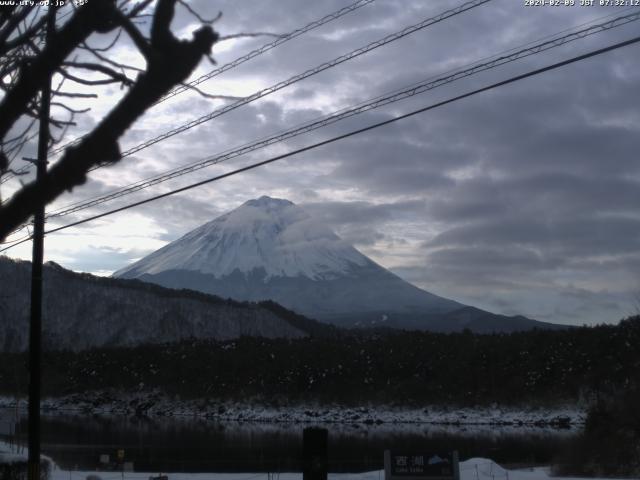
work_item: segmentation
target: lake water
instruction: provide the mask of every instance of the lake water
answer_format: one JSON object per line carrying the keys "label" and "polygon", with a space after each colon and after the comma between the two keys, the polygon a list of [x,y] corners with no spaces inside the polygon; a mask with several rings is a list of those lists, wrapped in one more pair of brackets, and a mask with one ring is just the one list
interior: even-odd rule
{"label": "lake water", "polygon": [[[124,450],[124,461],[133,462],[135,471],[191,472],[284,472],[301,470],[302,433],[309,423],[273,424],[218,422],[194,418],[127,418],[102,416],[56,415],[42,417],[42,451],[53,458],[63,469],[81,470],[104,469],[100,462],[101,455],[108,455],[115,468],[119,450]],[[461,460],[473,457],[490,458],[505,466],[550,464],[558,453],[568,448],[576,435],[577,431],[533,428],[475,426],[443,427],[428,425],[348,425],[324,424],[328,430],[329,472],[355,472],[382,469],[384,449],[410,451],[443,451],[458,450]],[[12,412],[0,410],[0,434],[6,442],[13,433],[24,441],[27,428],[26,421],[12,422]]]}

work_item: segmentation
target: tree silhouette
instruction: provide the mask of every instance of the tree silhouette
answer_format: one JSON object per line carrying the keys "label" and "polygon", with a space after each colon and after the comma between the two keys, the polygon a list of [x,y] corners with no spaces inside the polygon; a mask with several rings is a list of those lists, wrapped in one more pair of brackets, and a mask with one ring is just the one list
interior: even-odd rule
{"label": "tree silhouette", "polygon": [[[174,87],[183,83],[219,38],[209,22],[199,19],[206,23],[194,32],[191,40],[180,40],[173,35],[170,27],[177,3],[184,5],[193,15],[197,14],[181,0],[158,0],[152,13],[148,13],[152,0],[133,3],[129,0],[86,1],[79,7],[72,6],[72,17],[52,32],[46,45],[41,45],[46,32],[46,15],[35,5],[3,7],[0,11],[0,85],[4,94],[0,102],[0,176],[19,173],[12,169],[12,162],[32,136],[31,129],[36,122],[40,91],[45,80],[57,72],[63,80],[52,90],[52,105],[57,105],[70,114],[68,119],[51,118],[51,124],[59,135],[51,134],[50,145],[60,140],[66,128],[74,123],[74,116],[85,111],[72,108],[66,101],[74,97],[91,97],[96,95],[62,90],[65,82],[84,85],[119,83],[129,90],[91,131],[65,150],[60,159],[48,170],[41,183],[32,182],[24,185],[6,202],[0,205],[0,241],[28,220],[37,207],[51,202],[65,191],[69,191],[85,182],[88,171],[94,167],[118,162],[121,158],[118,140],[131,125],[150,107]],[[127,34],[146,61],[146,69],[139,69],[119,63],[110,58],[108,52],[119,40],[122,34]],[[117,32],[111,45],[101,48],[89,47],[87,41],[91,34]],[[151,16],[150,35],[146,36],[137,25],[142,16]],[[79,51],[88,52],[96,61],[80,62],[70,56]],[[102,78],[90,78],[77,72],[100,73]],[[128,77],[131,72],[138,73],[135,79]],[[26,126],[18,124],[26,119]]]}

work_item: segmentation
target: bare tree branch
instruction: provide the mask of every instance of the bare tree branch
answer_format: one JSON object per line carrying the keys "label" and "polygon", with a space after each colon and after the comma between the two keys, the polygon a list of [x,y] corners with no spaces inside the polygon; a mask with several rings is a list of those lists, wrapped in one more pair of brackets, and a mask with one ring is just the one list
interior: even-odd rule
{"label": "bare tree branch", "polygon": [[123,29],[129,36],[131,38],[138,49],[149,62],[152,52],[148,39],[144,37],[138,28],[132,23],[131,19],[126,16],[119,11],[116,12],[118,22]]}
{"label": "bare tree branch", "polygon": [[62,69],[57,70],[57,73],[74,82],[79,84],[91,86],[99,85],[103,85],[115,83],[123,83],[129,85],[133,84],[133,81],[119,74],[115,75],[121,78],[113,78],[113,76],[109,76],[109,78],[92,80],[81,78],[74,75],[61,68]]}
{"label": "bare tree branch", "polygon": [[1,144],[2,146],[7,145],[11,143],[13,143],[19,140],[32,128],[35,123],[35,120],[32,120],[22,132],[11,138],[3,141]]}
{"label": "bare tree branch", "polygon": [[17,177],[19,176],[23,176],[29,173],[30,172],[24,171],[18,171],[11,169],[9,169],[8,172]]}
{"label": "bare tree branch", "polygon": [[181,5],[192,15],[199,21],[204,24],[208,25],[212,25],[219,20],[222,16],[222,12],[219,12],[214,18],[210,20],[206,20],[195,11],[186,1],[182,0],[178,0]]}
{"label": "bare tree branch", "polygon": [[105,0],[98,2],[89,2],[77,11],[70,21],[59,31],[52,34],[52,40],[38,56],[20,68],[20,75],[14,86],[8,91],[0,103],[0,138],[4,137],[13,124],[23,113],[28,102],[34,98],[39,88],[41,79],[52,74],[72,51],[94,31],[104,32],[115,27],[113,23],[113,12],[114,4],[113,0]]}
{"label": "bare tree branch", "polygon": [[[64,126],[57,137],[54,137],[51,133],[52,140],[54,144],[59,142],[63,139],[67,132],[71,124]],[[75,116],[74,112],[71,112],[70,116],[70,120],[72,123],[75,117]]]}
{"label": "bare tree branch", "polygon": [[81,93],[65,92],[58,91],[51,94],[54,96],[58,96],[72,98],[96,98],[99,96],[96,94],[89,94]]}
{"label": "bare tree branch", "polygon": [[106,75],[110,77],[115,81],[121,82],[126,85],[131,85],[134,83],[132,79],[128,78],[127,76],[112,69],[104,65],[98,63],[88,62],[64,62],[62,66],[68,67],[87,70],[97,71]]}
{"label": "bare tree branch", "polygon": [[39,21],[32,25],[24,31],[17,36],[5,42],[0,49],[0,55],[7,51],[16,48],[30,39],[46,24],[46,17],[44,16],[39,19]]}
{"label": "bare tree branch", "polygon": [[9,16],[7,20],[5,25],[0,29],[0,52],[4,51],[7,40],[24,19],[27,17],[34,7],[32,6],[25,6],[17,11],[19,12],[14,15]]}
{"label": "bare tree branch", "polygon": [[8,166],[11,166],[20,153],[22,149],[28,142],[32,140],[38,136],[38,132],[36,131],[29,135],[25,135],[22,139],[20,143],[13,148],[13,146],[7,153],[11,152],[11,158],[9,158]]}
{"label": "bare tree branch", "polygon": [[116,68],[120,68],[122,70],[129,70],[139,72],[144,72],[144,70],[136,67],[131,66],[116,62],[90,48],[85,46],[86,47],[79,47],[85,49],[94,56],[100,60]]}
{"label": "bare tree branch", "polygon": [[[192,41],[181,41],[172,34],[170,27],[174,14],[176,0],[158,0],[152,24],[150,52],[146,71],[138,76],[134,84],[119,102],[93,130],[76,145],[67,148],[61,158],[46,174],[41,182],[27,184],[6,203],[0,207],[0,241],[4,240],[8,234],[28,219],[36,207],[50,202],[64,192],[84,183],[88,170],[95,166],[119,161],[121,157],[118,140],[137,118],[176,85],[185,81],[203,57],[208,55],[219,36],[207,25],[194,32]],[[89,2],[95,6],[100,2]]]}
{"label": "bare tree branch", "polygon": [[149,5],[151,4],[153,0],[144,0],[135,6],[132,10],[132,11],[127,14],[127,17],[131,18],[139,16],[142,11]]}
{"label": "bare tree branch", "polygon": [[87,108],[79,110],[78,109],[74,109],[70,107],[69,106],[59,102],[51,102],[51,106],[55,106],[63,108],[66,110],[75,114],[80,114],[85,113],[91,110],[91,108]]}
{"label": "bare tree branch", "polygon": [[116,34],[113,39],[107,46],[103,47],[89,47],[87,43],[85,41],[81,44],[87,46],[88,49],[99,52],[103,52],[108,51],[112,48],[113,48],[120,38],[122,33],[122,29],[118,29]]}
{"label": "bare tree branch", "polygon": [[9,21],[13,16],[17,6],[18,5],[14,4],[12,5],[8,5],[4,7],[6,8],[0,9],[0,30],[2,29],[2,25]]}

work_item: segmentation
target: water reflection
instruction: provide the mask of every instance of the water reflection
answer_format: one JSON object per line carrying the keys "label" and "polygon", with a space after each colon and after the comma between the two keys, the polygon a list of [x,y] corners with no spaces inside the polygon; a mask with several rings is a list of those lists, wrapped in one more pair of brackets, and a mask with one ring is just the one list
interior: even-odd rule
{"label": "water reflection", "polygon": [[[304,423],[282,424],[219,422],[196,418],[130,418],[99,416],[58,415],[42,417],[42,451],[49,455],[64,469],[92,470],[105,467],[100,462],[101,455],[107,455],[114,467],[124,462],[133,462],[136,471],[193,472],[276,472],[301,471],[302,430],[311,425]],[[383,468],[383,453],[384,449],[438,451],[459,450],[461,460],[473,457],[488,457],[504,465],[550,464],[557,453],[568,447],[577,433],[546,428],[471,426],[464,427],[423,425],[357,425],[323,424],[329,431],[329,471],[334,472],[357,472]],[[6,439],[11,432],[5,411],[4,422],[0,421],[0,434]],[[23,440],[27,427],[25,419],[16,425],[17,435]],[[124,459],[118,459],[118,450],[124,450]]]}

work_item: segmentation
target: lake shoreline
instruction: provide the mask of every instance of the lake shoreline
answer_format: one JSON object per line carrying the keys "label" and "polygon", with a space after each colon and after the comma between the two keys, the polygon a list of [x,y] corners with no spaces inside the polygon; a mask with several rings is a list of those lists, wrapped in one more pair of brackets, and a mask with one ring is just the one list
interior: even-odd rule
{"label": "lake shoreline", "polygon": [[[42,399],[42,412],[48,414],[117,415],[118,416],[158,418],[167,417],[189,417],[228,422],[326,424],[360,424],[365,425],[402,424],[416,424],[450,426],[500,426],[517,428],[531,427],[575,430],[582,429],[586,420],[586,409],[575,405],[531,406],[514,407],[501,405],[468,407],[438,406],[409,407],[382,405],[369,405],[357,406],[305,404],[276,406],[269,406],[256,400],[243,402],[221,401],[209,399],[184,400],[172,399],[156,392],[117,393],[111,392],[92,392],[85,395],[76,394],[63,397]],[[0,396],[0,408],[11,408],[26,411],[27,399],[20,399],[18,405],[15,398]]]}

